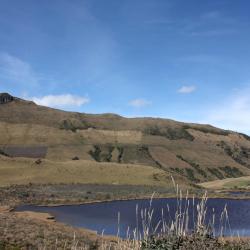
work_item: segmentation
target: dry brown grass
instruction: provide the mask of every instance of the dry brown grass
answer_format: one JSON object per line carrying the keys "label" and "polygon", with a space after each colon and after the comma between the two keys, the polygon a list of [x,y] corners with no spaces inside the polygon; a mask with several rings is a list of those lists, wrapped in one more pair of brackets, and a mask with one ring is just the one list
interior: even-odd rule
{"label": "dry brown grass", "polygon": [[[208,250],[221,249],[249,249],[249,238],[231,237],[223,237],[224,223],[228,222],[229,218],[226,206],[221,212],[221,214],[214,214],[209,220],[209,224],[206,224],[207,219],[207,205],[208,197],[206,191],[197,204],[188,199],[189,193],[184,196],[178,184],[172,179],[176,193],[176,197],[177,207],[174,215],[171,219],[166,221],[164,218],[169,218],[168,214],[164,214],[157,224],[153,225],[152,220],[154,213],[152,206],[152,195],[149,207],[140,211],[136,210],[136,215],[137,225],[142,225],[142,231],[139,230],[140,226],[127,232],[129,237],[125,239],[119,238],[119,214],[118,217],[118,228],[117,237],[109,237],[99,236],[92,231],[73,228],[64,225],[60,223],[48,222],[48,214],[44,214],[28,212],[9,212],[6,208],[0,209],[0,247],[3,243],[8,247],[15,247],[15,249],[55,249],[88,250],[92,249],[107,250],[130,250],[175,249],[186,250],[190,249],[197,250],[204,249]],[[220,236],[213,236],[215,216],[220,218],[220,223],[219,228]],[[197,215],[193,218],[194,224],[193,229],[189,228],[190,212],[194,214],[194,210]]]}
{"label": "dry brown grass", "polygon": [[18,184],[39,183],[43,184],[50,183],[71,183],[116,184],[142,185],[161,186],[169,186],[169,182],[170,176],[165,172],[159,169],[156,169],[150,166],[137,165],[133,164],[101,163],[97,163],[93,161],[88,161],[84,160],[59,162],[47,160],[42,160],[42,163],[38,165],[32,159],[16,158],[10,159],[6,157],[0,157],[0,185],[3,186],[14,184]]}
{"label": "dry brown grass", "polygon": [[[36,105],[34,103],[18,100],[0,106],[0,146],[13,145],[27,146],[36,145],[41,145],[49,147],[46,159],[53,161],[67,161],[77,156],[82,160],[94,160],[89,153],[95,145],[107,147],[114,147],[111,156],[110,161],[117,161],[119,155],[118,148],[126,148],[126,153],[121,162],[145,165],[149,165],[153,167],[160,167],[159,164],[169,173],[174,174],[170,168],[177,168],[184,169],[189,168],[193,170],[195,178],[191,181],[198,180],[203,182],[217,179],[219,177],[206,170],[212,168],[218,169],[225,166],[236,167],[245,175],[250,175],[250,171],[247,165],[250,165],[250,140],[237,133],[225,131],[207,125],[187,124],[165,119],[141,118],[134,118],[130,119],[111,114],[93,115],[68,112],[48,108]],[[177,155],[181,156],[186,160],[195,164],[198,164],[201,169],[207,173],[207,176],[202,176],[186,162],[179,159]],[[140,146],[147,146],[152,158],[151,159],[146,155],[139,157],[137,150]],[[220,145],[223,141],[227,146],[231,148],[233,155],[229,155]],[[190,181],[187,175],[176,172],[175,175]],[[67,127],[63,126],[66,120]],[[224,172],[222,177],[226,177]],[[181,134],[181,138],[177,137]],[[189,137],[185,137],[188,133]]]}
{"label": "dry brown grass", "polygon": [[92,129],[88,129],[86,130],[78,130],[77,133],[81,135],[87,143],[103,144],[103,142],[108,143],[130,144],[140,144],[142,140],[142,132],[140,131],[126,130],[117,130],[119,131],[113,130],[108,130]]}
{"label": "dry brown grass", "polygon": [[218,180],[207,182],[201,183],[200,185],[205,188],[210,189],[216,189],[214,190],[223,189],[236,189],[240,188],[249,189],[250,187],[250,176],[242,176],[244,177],[232,178],[227,178],[222,180]]}

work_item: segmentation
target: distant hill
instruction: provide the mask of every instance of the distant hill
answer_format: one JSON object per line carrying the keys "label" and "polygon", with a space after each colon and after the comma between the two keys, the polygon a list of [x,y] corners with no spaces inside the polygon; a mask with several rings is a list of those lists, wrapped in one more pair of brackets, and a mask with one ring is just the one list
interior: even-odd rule
{"label": "distant hill", "polygon": [[114,114],[88,114],[72,112],[67,112],[37,105],[33,102],[20,99],[5,93],[0,95],[0,153],[5,160],[9,158],[19,160],[15,157],[43,158],[52,162],[61,162],[77,160],[86,160],[98,164],[111,162],[122,167],[127,164],[149,166],[168,175],[173,175],[188,182],[195,183],[219,179],[244,176],[250,174],[250,138],[246,135],[217,128],[212,126],[179,122],[167,119],[151,118],[127,118]]}

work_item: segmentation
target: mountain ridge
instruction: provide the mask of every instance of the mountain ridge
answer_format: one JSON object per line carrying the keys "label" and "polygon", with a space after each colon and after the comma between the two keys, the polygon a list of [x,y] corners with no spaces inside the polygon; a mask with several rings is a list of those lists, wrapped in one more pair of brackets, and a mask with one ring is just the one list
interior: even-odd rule
{"label": "mountain ridge", "polygon": [[[84,118],[88,117],[86,116],[93,117],[108,118],[113,119],[117,119],[136,120],[143,120],[141,121],[149,120],[154,122],[161,121],[172,123],[175,123],[181,125],[195,127],[205,127],[209,128],[213,130],[219,130],[227,132],[237,133],[237,132],[216,127],[210,124],[206,124],[194,123],[177,121],[173,119],[157,117],[130,117],[130,118],[114,113],[103,113],[97,114],[85,113],[70,111],[66,111],[59,109],[38,105],[34,102],[32,101],[26,100],[16,97],[13,96],[8,93],[0,93],[0,98],[2,94],[6,94],[12,97],[14,99],[10,102],[17,104],[15,105],[22,104],[32,105],[41,111],[44,110],[49,111],[47,110],[58,112],[62,112],[65,114],[70,114],[78,116],[82,116]],[[4,118],[0,120],[4,121]]]}

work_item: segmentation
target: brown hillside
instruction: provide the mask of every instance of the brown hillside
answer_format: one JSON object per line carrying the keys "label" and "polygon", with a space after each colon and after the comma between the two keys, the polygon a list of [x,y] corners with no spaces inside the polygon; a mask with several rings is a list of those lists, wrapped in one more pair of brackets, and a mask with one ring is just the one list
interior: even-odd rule
{"label": "brown hillside", "polygon": [[6,157],[15,157],[20,156],[38,158],[45,158],[51,162],[56,162],[56,166],[61,162],[71,162],[73,158],[90,161],[98,165],[102,162],[112,162],[124,166],[131,164],[150,166],[166,173],[167,177],[171,174],[191,182],[201,182],[219,179],[249,175],[250,161],[250,140],[248,136],[234,132],[220,129],[207,125],[189,124],[166,119],[150,118],[126,118],[113,114],[96,115],[62,111],[37,105],[35,103],[17,98],[9,98],[6,102],[0,103],[0,153]]}

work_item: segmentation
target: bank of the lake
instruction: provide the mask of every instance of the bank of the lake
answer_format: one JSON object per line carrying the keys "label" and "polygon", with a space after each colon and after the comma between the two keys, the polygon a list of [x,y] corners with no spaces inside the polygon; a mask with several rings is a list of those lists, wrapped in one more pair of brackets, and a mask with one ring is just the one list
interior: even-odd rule
{"label": "bank of the lake", "polygon": [[55,221],[51,215],[47,213],[27,212],[16,212],[12,211],[7,207],[0,207],[0,249],[6,250],[41,249],[71,249],[77,246],[82,249],[97,249],[103,242],[107,242],[107,244],[117,243],[115,237],[100,236],[95,232],[87,229],[77,228]]}
{"label": "bank of the lake", "polygon": [[[52,206],[56,205],[75,204],[83,204],[97,202],[120,200],[127,200],[146,199],[151,197],[154,192],[155,194],[154,198],[172,198],[176,196],[175,188],[165,188],[154,186],[141,186],[119,185],[86,184],[34,184],[30,183],[29,185],[13,185],[5,187],[0,187],[0,205],[4,206],[5,205],[13,207],[20,205],[30,204]],[[210,191],[209,189],[209,197],[214,198],[246,199],[250,198],[250,193],[246,190],[226,190]],[[199,197],[204,193],[204,189],[199,188],[195,187],[189,189],[189,197]],[[183,190],[185,194],[185,189],[183,189]]]}
{"label": "bank of the lake", "polygon": [[[5,198],[0,200],[2,204],[9,204],[10,208],[17,207],[21,205],[35,205],[36,209],[47,208],[45,209],[71,208],[73,203],[79,207],[83,206],[90,211],[95,211],[91,208],[101,206],[110,207],[110,204],[131,203],[133,206],[120,212],[121,217],[120,226],[120,232],[124,231],[135,215],[135,206],[138,202],[145,201],[145,207],[148,207],[148,200],[154,191],[156,191],[155,198],[153,203],[161,201],[162,198],[169,198],[176,201],[174,197],[174,190],[155,190],[154,187],[143,190],[144,187],[130,187],[128,191],[124,192],[127,187],[77,184],[67,185],[62,184],[58,185],[37,185],[31,184],[27,186],[13,186],[1,189],[0,197]],[[100,233],[107,224],[112,230],[103,231],[106,234],[117,234],[117,220],[119,207],[111,205],[112,210],[100,209],[104,211],[111,211],[113,218],[104,214],[107,220],[104,221],[94,214],[89,218],[94,219],[99,228],[91,228],[86,224],[77,225],[73,223],[75,219],[70,217],[68,221],[61,220],[52,210],[49,214],[50,219],[42,220],[38,218],[27,216],[26,212],[10,212],[0,213],[0,231],[1,235],[0,240],[0,247],[2,242],[14,244],[16,241],[20,245],[26,244],[34,246],[45,242],[52,246],[58,238],[61,245],[65,243],[64,238],[70,242],[74,241],[74,233],[81,244],[90,245],[96,250],[99,243],[103,241],[102,237],[95,233],[91,232],[92,237],[89,237],[89,228]],[[217,197],[217,201],[247,201],[248,193],[241,193],[245,190],[234,190],[232,194],[227,190],[209,193],[209,197],[213,198]],[[195,196],[200,197],[204,192],[204,190],[191,190],[189,197]],[[247,243],[237,243],[238,239],[237,237],[233,239],[233,244],[248,245],[248,240],[243,240]],[[221,245],[217,241],[222,239],[216,238],[211,240],[213,246]],[[128,214],[131,215],[127,224],[123,222]],[[111,242],[115,243],[117,240],[111,237]],[[190,240],[200,242],[200,240],[195,238]],[[39,214],[38,211],[34,211],[32,215]],[[51,223],[53,217],[57,220]],[[129,194],[129,190],[134,192]],[[84,196],[88,194],[88,199]],[[240,249],[249,249],[247,248],[237,248]],[[225,248],[216,248],[220,250]],[[88,223],[94,222],[89,220]],[[80,215],[81,219],[84,216]],[[247,235],[246,233],[241,235]]]}
{"label": "bank of the lake", "polygon": [[[136,216],[136,210],[141,211],[147,209],[150,205],[150,199],[137,199],[139,200],[117,201],[102,202],[78,205],[45,206],[38,206],[26,205],[18,207],[15,211],[22,211],[45,212],[54,216],[57,221],[79,228],[87,228],[96,231],[100,234],[102,233],[114,235],[119,231],[121,237],[126,237],[128,228],[130,228],[131,232],[138,226],[138,219]],[[207,222],[209,224],[215,214],[215,233],[217,236],[220,232],[220,228],[223,227],[223,235],[232,236],[250,236],[250,199],[234,199],[210,198],[207,202]],[[157,224],[162,215],[162,211],[164,210],[165,220],[168,221],[175,216],[176,206],[176,198],[170,198],[164,199],[154,199],[152,202],[152,207],[154,210],[154,215],[152,223]],[[199,199],[189,199],[190,209],[189,213],[190,221],[191,223],[195,218],[195,212],[198,200]],[[220,217],[226,205],[229,217],[229,220],[225,218],[225,221],[220,221]],[[190,223],[190,230],[194,226]],[[186,200],[183,200],[183,207]],[[118,213],[119,215],[119,226],[118,223]]]}

